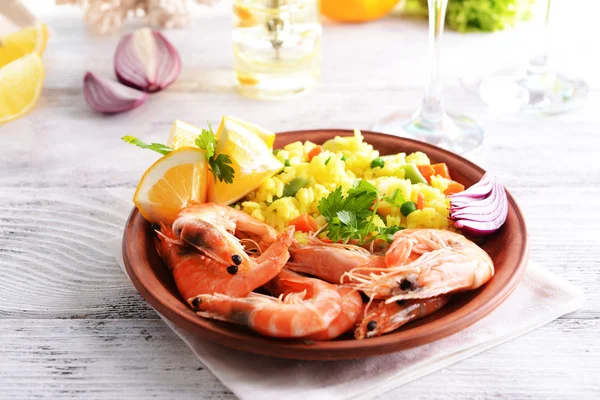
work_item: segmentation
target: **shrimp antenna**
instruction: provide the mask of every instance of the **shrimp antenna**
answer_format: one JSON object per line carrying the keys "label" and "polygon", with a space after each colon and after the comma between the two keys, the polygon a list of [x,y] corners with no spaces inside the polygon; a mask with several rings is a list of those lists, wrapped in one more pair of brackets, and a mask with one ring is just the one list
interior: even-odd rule
{"label": "shrimp antenna", "polygon": [[315,232],[308,237],[318,239],[317,236],[323,232],[328,225],[326,225],[328,224],[324,225]]}
{"label": "shrimp antenna", "polygon": [[184,246],[186,243],[182,240],[173,239],[167,236],[159,230],[155,230],[156,233],[163,239],[168,243],[171,244],[177,245]]}
{"label": "shrimp antenna", "polygon": [[258,250],[259,254],[262,254],[262,251],[260,247],[257,242],[249,238],[244,238],[239,240],[239,241],[245,248],[245,243],[248,242],[254,244],[256,250]]}

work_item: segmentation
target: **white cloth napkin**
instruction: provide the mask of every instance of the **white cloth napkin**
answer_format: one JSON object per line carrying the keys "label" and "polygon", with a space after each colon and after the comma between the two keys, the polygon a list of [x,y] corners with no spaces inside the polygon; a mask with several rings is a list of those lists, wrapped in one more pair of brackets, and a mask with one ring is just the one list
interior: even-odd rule
{"label": "white cloth napkin", "polygon": [[[323,399],[368,399],[524,334],[581,307],[583,300],[583,293],[563,278],[547,271],[535,264],[530,263],[522,281],[510,297],[493,312],[470,327],[453,335],[429,344],[396,353],[357,360],[339,361],[299,361],[279,359],[254,355],[223,347],[197,338],[175,325],[159,313],[167,325],[184,341],[207,368],[241,400],[284,399],[288,400]],[[121,248],[121,237],[114,237],[105,243],[124,271]]]}

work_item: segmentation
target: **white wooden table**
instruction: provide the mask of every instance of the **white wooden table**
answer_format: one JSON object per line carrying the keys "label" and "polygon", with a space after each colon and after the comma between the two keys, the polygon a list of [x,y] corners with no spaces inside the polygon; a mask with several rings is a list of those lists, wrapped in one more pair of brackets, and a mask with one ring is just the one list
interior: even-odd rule
{"label": "white wooden table", "polygon": [[[106,189],[132,188],[155,155],[124,144],[118,138],[129,133],[152,141],[164,141],[174,118],[202,126],[208,118],[216,124],[223,114],[232,114],[277,130],[318,127],[366,128],[397,109],[409,116],[420,101],[425,78],[426,28],[424,22],[388,19],[365,25],[325,26],[322,83],[313,94],[279,103],[259,102],[238,96],[233,88],[228,16],[197,19],[186,29],[166,33],[182,54],[184,68],[178,81],[166,91],[153,95],[147,104],[129,113],[108,117],[96,114],[84,103],[81,80],[86,69],[112,76],[112,56],[118,37],[96,37],[86,32],[77,9],[49,7],[37,10],[53,31],[45,56],[46,82],[40,103],[29,116],[0,128],[0,398],[133,398],[230,399],[234,396],[221,385],[141,298],[104,247],[104,240],[119,234],[128,204],[118,203]],[[494,114],[461,88],[456,77],[483,73],[524,58],[531,27],[525,25],[515,31],[489,35],[447,34],[443,52],[447,99],[450,107],[470,112],[484,124],[488,138],[481,165],[496,172],[518,200],[526,216],[532,243],[531,259],[581,287],[588,297],[584,308],[517,339],[397,389],[380,398],[600,398],[600,116],[600,71],[595,35],[585,35],[594,22],[594,12],[586,12],[582,2],[556,3],[553,53],[567,67],[584,75],[593,88],[583,110],[555,117],[531,118]]]}

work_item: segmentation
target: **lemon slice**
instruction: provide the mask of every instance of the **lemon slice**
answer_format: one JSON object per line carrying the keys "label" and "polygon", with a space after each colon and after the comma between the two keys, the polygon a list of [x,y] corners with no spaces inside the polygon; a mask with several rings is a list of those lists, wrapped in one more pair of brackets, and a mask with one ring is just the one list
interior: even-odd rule
{"label": "lemon slice", "polygon": [[172,126],[169,137],[167,141],[166,145],[170,147],[174,150],[184,147],[195,147],[195,141],[197,137],[201,134],[201,129],[198,128],[188,123],[179,120],[175,120]]}
{"label": "lemon slice", "polygon": [[17,118],[29,112],[37,102],[40,96],[43,85],[44,77],[44,68],[38,53],[32,53],[8,64],[0,68],[0,124],[4,123]]}
{"label": "lemon slice", "polygon": [[231,159],[234,172],[233,183],[229,184],[211,178],[209,182],[208,201],[223,204],[231,204],[243,197],[283,168],[284,166],[273,154],[269,147],[256,132],[251,124],[228,117],[224,117],[218,130],[217,135],[219,142],[216,153],[228,155]]}
{"label": "lemon slice", "polygon": [[208,165],[204,151],[197,148],[184,147],[172,152],[155,162],[143,175],[137,187],[133,200],[135,204],[145,219],[152,223],[161,222],[168,224],[172,223],[181,209],[192,203],[205,203],[208,184]]}
{"label": "lemon slice", "polygon": [[40,23],[35,25],[24,28],[16,32],[0,37],[0,67],[5,65],[30,53],[34,52],[41,56],[45,49],[48,37],[48,32],[45,24]]}

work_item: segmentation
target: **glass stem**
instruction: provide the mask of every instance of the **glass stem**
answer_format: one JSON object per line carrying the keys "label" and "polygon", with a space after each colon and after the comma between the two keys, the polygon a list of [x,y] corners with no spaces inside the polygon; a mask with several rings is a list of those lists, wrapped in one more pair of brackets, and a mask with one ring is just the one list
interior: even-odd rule
{"label": "glass stem", "polygon": [[448,0],[428,0],[429,28],[429,80],[421,110],[421,115],[427,122],[436,123],[442,120],[444,113],[440,75],[440,55],[442,35],[443,34],[445,17]]}
{"label": "glass stem", "polygon": [[544,27],[541,36],[538,40],[537,49],[536,49],[533,57],[529,59],[529,64],[527,68],[528,74],[540,74],[546,72],[548,63],[548,43],[549,19],[551,0],[548,0],[545,11]]}

